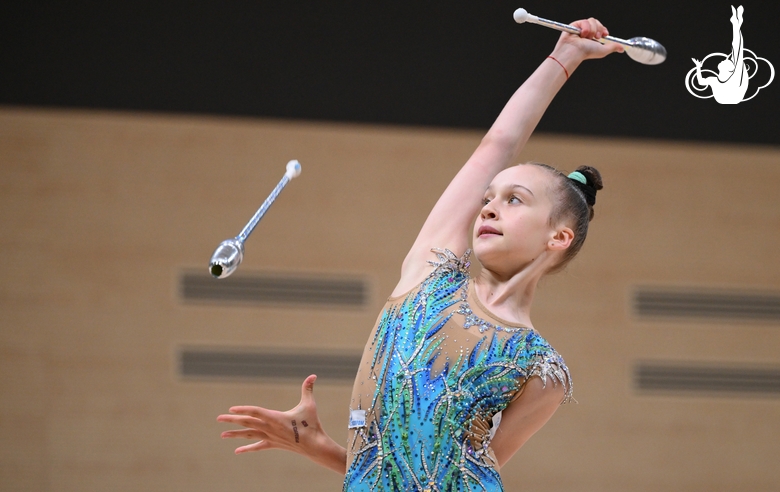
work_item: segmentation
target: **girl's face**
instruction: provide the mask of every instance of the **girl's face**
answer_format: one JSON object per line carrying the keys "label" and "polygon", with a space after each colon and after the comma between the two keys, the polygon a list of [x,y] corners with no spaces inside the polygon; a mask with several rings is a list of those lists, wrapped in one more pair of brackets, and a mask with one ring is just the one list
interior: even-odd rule
{"label": "girl's face", "polygon": [[556,232],[549,222],[553,206],[550,189],[554,184],[554,177],[546,170],[536,165],[519,165],[504,170],[495,177],[484,194],[483,207],[475,222],[473,241],[474,253],[484,267],[499,274],[514,275],[547,250],[548,243],[555,237]]}

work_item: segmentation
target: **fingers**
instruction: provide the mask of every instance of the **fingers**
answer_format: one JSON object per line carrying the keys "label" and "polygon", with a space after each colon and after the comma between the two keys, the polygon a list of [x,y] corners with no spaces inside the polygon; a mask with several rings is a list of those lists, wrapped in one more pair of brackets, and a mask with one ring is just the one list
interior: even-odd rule
{"label": "fingers", "polygon": [[311,375],[303,381],[301,388],[301,403],[294,408],[285,412],[276,411],[254,406],[235,406],[230,408],[230,413],[217,416],[217,421],[245,427],[241,429],[229,430],[221,433],[221,438],[236,438],[256,440],[259,442],[240,447],[235,450],[236,454],[272,449],[283,449],[304,454],[316,439],[318,434],[323,432],[317,415],[313,392],[317,375]]}
{"label": "fingers", "polygon": [[244,415],[249,416],[263,420],[268,420],[272,418],[275,412],[261,407],[253,406],[234,406],[228,410],[233,414]]}
{"label": "fingers", "polygon": [[[590,58],[600,58],[614,52],[622,52],[625,50],[623,46],[617,43],[602,40],[609,35],[609,31],[601,22],[594,18],[590,18],[576,21],[572,24],[581,31],[579,36],[566,35],[562,35],[560,42],[576,47],[582,54],[585,59]],[[598,40],[599,44],[591,43]]]}
{"label": "fingers", "polygon": [[609,35],[607,28],[596,19],[591,17],[591,18],[574,22],[573,25],[581,30],[580,38],[591,39],[597,40]]}
{"label": "fingers", "polygon": [[613,42],[606,42],[603,46],[607,49],[606,53],[614,53],[612,52],[623,53],[626,49],[620,44]]}
{"label": "fingers", "polygon": [[314,388],[314,384],[317,378],[317,375],[309,375],[304,381],[302,385],[301,392],[301,403],[306,403],[313,402],[314,400],[313,392]]}
{"label": "fingers", "polygon": [[263,420],[252,417],[239,415],[225,414],[218,416],[217,421],[239,425],[247,428],[259,430],[266,430],[268,426],[266,422]]}
{"label": "fingers", "polygon": [[224,439],[232,438],[236,438],[258,440],[268,440],[269,438],[268,434],[264,432],[252,429],[246,429],[244,430],[234,430],[222,432],[220,437]]}
{"label": "fingers", "polygon": [[273,449],[273,445],[268,441],[263,440],[249,445],[239,447],[235,450],[235,454],[243,454],[243,453],[260,451],[269,449]]}

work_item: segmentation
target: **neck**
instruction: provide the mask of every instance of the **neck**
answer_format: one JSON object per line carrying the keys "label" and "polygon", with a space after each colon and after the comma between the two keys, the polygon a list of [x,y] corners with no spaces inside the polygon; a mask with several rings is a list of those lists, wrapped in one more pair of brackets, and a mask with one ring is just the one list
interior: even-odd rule
{"label": "neck", "polygon": [[544,275],[531,265],[511,276],[503,276],[484,267],[476,279],[475,291],[483,305],[497,315],[507,320],[531,327],[530,314],[535,293],[539,280]]}

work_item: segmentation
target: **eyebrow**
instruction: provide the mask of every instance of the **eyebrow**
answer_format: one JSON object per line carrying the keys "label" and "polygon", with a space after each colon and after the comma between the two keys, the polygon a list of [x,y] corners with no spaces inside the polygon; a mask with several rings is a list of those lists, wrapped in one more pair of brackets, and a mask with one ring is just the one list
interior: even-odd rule
{"label": "eyebrow", "polygon": [[[531,195],[531,196],[535,196],[533,192],[531,190],[524,186],[519,184],[513,184],[509,186],[510,189],[521,188]],[[493,191],[493,187],[492,184],[487,187],[486,192],[486,193],[489,192]]]}
{"label": "eyebrow", "polygon": [[517,184],[513,184],[512,186],[511,184],[511,188],[521,188],[528,192],[531,196],[534,196],[533,192],[525,186]]}

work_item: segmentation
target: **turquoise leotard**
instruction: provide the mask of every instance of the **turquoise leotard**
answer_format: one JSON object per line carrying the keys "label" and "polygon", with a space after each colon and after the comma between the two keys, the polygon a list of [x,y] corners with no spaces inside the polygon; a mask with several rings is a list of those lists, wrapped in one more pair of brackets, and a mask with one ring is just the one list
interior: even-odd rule
{"label": "turquoise leotard", "polygon": [[468,252],[461,258],[446,250],[435,250],[441,261],[433,263],[436,269],[420,284],[405,296],[389,299],[369,339],[353,388],[348,448],[348,467],[344,484],[344,491],[502,491],[503,487],[490,445],[493,417],[504,409],[518,394],[528,377],[539,375],[544,383],[563,384],[566,390],[565,402],[571,399],[571,379],[563,359],[536,331],[509,323],[493,316],[477,300],[468,272]]}

